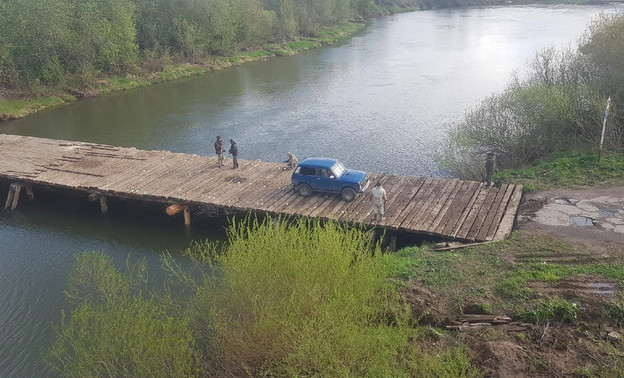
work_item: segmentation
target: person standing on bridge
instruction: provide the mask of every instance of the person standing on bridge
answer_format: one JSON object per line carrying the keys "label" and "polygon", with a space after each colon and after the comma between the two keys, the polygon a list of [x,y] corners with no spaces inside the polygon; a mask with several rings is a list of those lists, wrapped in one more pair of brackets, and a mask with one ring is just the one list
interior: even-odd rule
{"label": "person standing on bridge", "polygon": [[[373,203],[373,222],[380,220],[385,220],[384,214],[385,210],[385,204],[387,201],[387,195],[385,190],[382,186],[380,181],[377,182],[371,191],[370,197]],[[379,214],[379,219],[377,218]]]}
{"label": "person standing on bridge", "polygon": [[214,144],[215,152],[218,158],[217,164],[220,168],[221,167],[223,166],[224,154],[225,150],[224,149],[224,145],[221,137],[217,135],[217,139]]}
{"label": "person standing on bridge", "polygon": [[230,148],[228,152],[229,153],[232,155],[233,163],[233,169],[235,169],[239,167],[237,158],[238,154],[238,148],[236,142],[232,139],[230,139],[230,144],[231,144]]}

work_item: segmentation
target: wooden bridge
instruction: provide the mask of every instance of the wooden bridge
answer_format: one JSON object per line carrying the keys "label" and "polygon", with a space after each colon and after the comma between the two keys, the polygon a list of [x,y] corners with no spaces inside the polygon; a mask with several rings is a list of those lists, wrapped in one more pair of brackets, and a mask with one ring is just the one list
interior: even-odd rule
{"label": "wooden bridge", "polygon": [[485,187],[483,183],[454,179],[432,178],[369,173],[372,183],[381,180],[389,198],[385,221],[372,223],[372,205],[368,196],[370,188],[351,202],[342,201],[339,195],[317,194],[304,198],[296,194],[290,184],[291,171],[283,164],[240,160],[240,169],[232,170],[228,164],[222,168],[216,167],[216,156],[202,156],[164,151],[150,151],[96,144],[0,134],[0,178],[11,182],[5,208],[16,208],[22,188],[34,199],[33,185],[83,191],[90,200],[99,200],[103,213],[107,211],[107,198],[122,198],[161,203],[174,213],[176,207],[184,211],[186,221],[190,222],[189,208],[198,207],[218,208],[228,211],[254,211],[277,215],[315,217],[357,224],[374,225],[388,229],[435,236],[443,239],[470,242],[498,240],[506,238],[511,231],[521,196],[521,186]]}

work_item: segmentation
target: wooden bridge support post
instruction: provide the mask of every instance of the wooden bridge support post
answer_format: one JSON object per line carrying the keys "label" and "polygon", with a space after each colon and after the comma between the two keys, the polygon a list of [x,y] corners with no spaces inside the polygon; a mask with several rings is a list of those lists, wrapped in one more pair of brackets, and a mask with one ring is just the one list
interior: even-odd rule
{"label": "wooden bridge support post", "polygon": [[106,196],[99,193],[91,193],[88,197],[88,198],[90,202],[94,202],[95,200],[99,200],[102,214],[107,214],[108,210],[107,200]]}
{"label": "wooden bridge support post", "polygon": [[5,205],[5,209],[11,207],[11,211],[17,208],[22,187],[26,189],[28,196],[30,200],[34,200],[34,194],[31,185],[27,184],[16,183],[12,183],[10,186],[7,198]]}
{"label": "wooden bridge support post", "polygon": [[389,245],[388,246],[388,251],[393,252],[397,251],[396,250],[397,238],[396,236],[391,236]]}
{"label": "wooden bridge support post", "polygon": [[102,214],[107,214],[108,210],[107,200],[106,196],[100,194],[99,199]]}
{"label": "wooden bridge support post", "polygon": [[184,220],[185,226],[190,226],[191,224],[190,212],[188,207],[187,205],[184,209]]}
{"label": "wooden bridge support post", "polygon": [[15,192],[13,185],[12,183],[11,185],[8,192],[6,203],[4,208],[7,209],[11,206]]}
{"label": "wooden bridge support post", "polygon": [[31,185],[29,184],[25,184],[24,186],[26,190],[27,194],[28,197],[30,201],[33,201],[35,199],[33,190]]}

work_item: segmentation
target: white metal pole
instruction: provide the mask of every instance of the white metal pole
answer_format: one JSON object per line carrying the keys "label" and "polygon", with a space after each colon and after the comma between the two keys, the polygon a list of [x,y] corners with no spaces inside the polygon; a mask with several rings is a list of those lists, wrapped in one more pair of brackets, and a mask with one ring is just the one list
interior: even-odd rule
{"label": "white metal pole", "polygon": [[607,101],[607,104],[604,117],[603,119],[603,123],[601,137],[599,150],[598,161],[600,161],[602,151],[603,147],[604,137],[606,125],[606,121],[609,113],[609,110],[611,99],[610,95]]}

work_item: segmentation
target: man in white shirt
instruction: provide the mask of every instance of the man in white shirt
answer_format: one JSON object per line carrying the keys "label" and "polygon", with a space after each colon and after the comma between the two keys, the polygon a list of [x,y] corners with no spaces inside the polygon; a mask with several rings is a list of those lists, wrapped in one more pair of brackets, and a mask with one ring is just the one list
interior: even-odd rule
{"label": "man in white shirt", "polygon": [[379,215],[379,220],[385,220],[384,213],[384,208],[387,201],[387,195],[385,190],[382,186],[379,180],[375,185],[371,191],[371,195],[370,196],[373,203],[373,222],[376,222],[378,219],[378,213]]}

